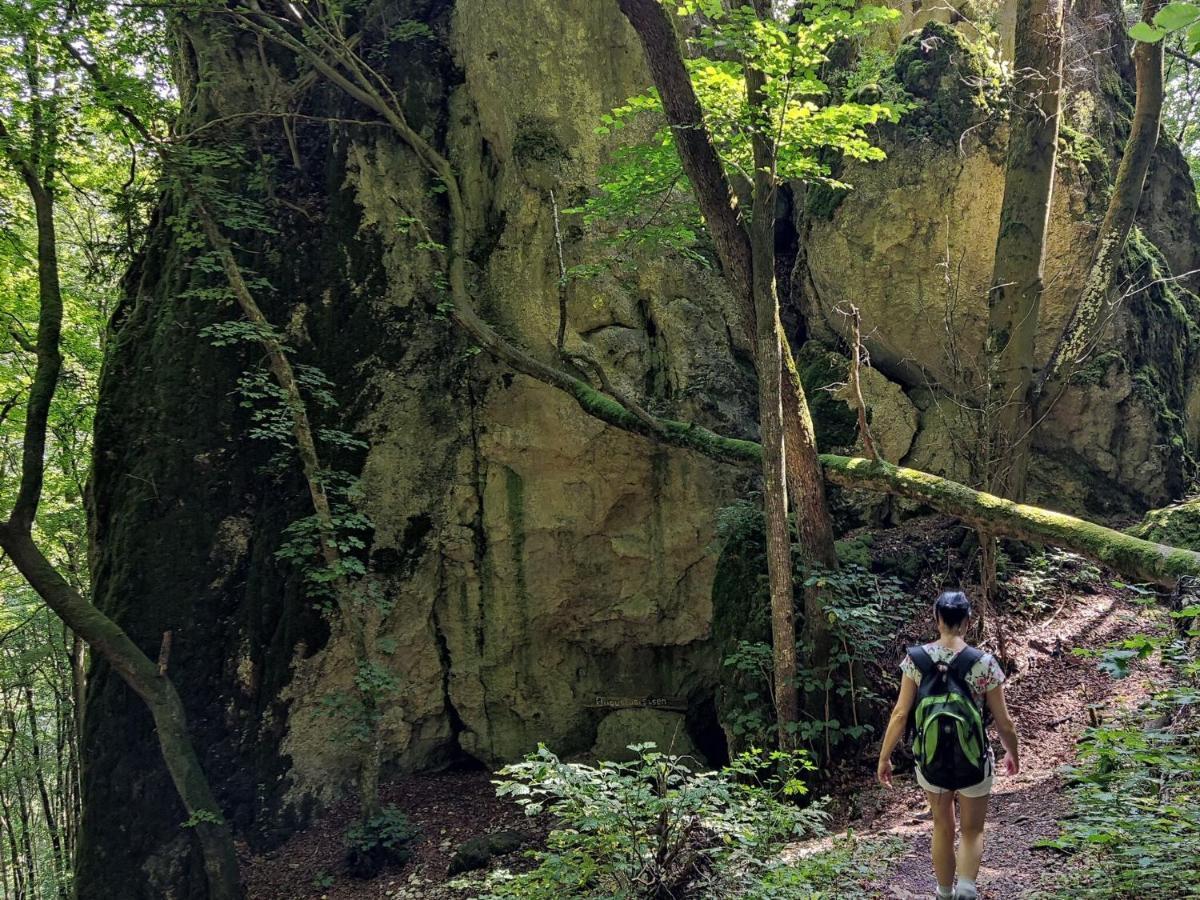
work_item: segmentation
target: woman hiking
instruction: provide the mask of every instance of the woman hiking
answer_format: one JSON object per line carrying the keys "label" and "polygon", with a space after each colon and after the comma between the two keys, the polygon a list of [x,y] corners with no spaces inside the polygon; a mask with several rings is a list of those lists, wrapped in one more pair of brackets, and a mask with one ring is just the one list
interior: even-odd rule
{"label": "woman hiking", "polygon": [[[964,592],[943,592],[934,603],[934,618],[939,634],[937,641],[909,649],[902,665],[901,689],[882,742],[877,773],[880,783],[892,787],[892,754],[904,734],[910,711],[914,711],[915,732],[916,780],[924,790],[933,816],[932,858],[939,900],[975,900],[978,896],[976,881],[983,850],[983,832],[995,769],[994,755],[985,733],[984,710],[990,711],[1005,751],[1000,770],[1011,776],[1020,772],[1018,737],[1006,706],[1003,687],[1004,673],[994,657],[969,646],[963,636],[971,623],[971,606]],[[955,851],[955,796],[958,800],[961,835],[957,857]]]}

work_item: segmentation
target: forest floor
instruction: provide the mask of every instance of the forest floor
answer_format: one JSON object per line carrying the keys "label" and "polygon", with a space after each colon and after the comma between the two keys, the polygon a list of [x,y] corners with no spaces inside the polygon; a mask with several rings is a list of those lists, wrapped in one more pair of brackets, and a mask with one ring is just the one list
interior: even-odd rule
{"label": "forest floor", "polygon": [[[1092,596],[1067,596],[1056,613],[1009,635],[1009,655],[1020,667],[1010,678],[1006,696],[1021,738],[1022,772],[1013,778],[998,774],[989,812],[984,858],[978,881],[981,897],[991,900],[1057,896],[1053,881],[1065,858],[1035,846],[1038,841],[1058,834],[1057,822],[1069,811],[1061,770],[1074,761],[1077,741],[1093,715],[1107,721],[1144,700],[1166,676],[1166,670],[1149,661],[1134,668],[1130,677],[1117,681],[1098,669],[1096,661],[1072,654],[1074,648],[1095,649],[1148,629],[1145,613],[1115,589],[1105,589]],[[861,789],[854,797],[855,808],[841,824],[867,854],[875,846],[884,854],[876,862],[874,873],[857,885],[847,885],[846,896],[895,900],[926,900],[935,894],[931,865],[931,818],[923,793],[909,774],[897,777],[891,790],[875,784]],[[791,849],[793,855],[809,854],[833,842],[829,840]]]}
{"label": "forest floor", "polygon": [[[1008,657],[1017,665],[1006,696],[1022,739],[1022,772],[1013,778],[998,775],[989,816],[984,863],[978,879],[982,897],[991,900],[1057,896],[1052,880],[1064,857],[1034,847],[1039,840],[1057,835],[1056,823],[1068,810],[1061,769],[1073,761],[1078,738],[1093,716],[1109,719],[1142,701],[1165,676],[1155,663],[1139,664],[1127,679],[1115,680],[1099,670],[1095,661],[1072,654],[1074,648],[1096,649],[1147,629],[1146,615],[1127,595],[1104,585],[1091,595],[1055,589],[1048,616],[1011,616],[1006,623]],[[451,887],[445,871],[455,850],[470,837],[503,829],[521,831],[529,847],[542,845],[547,827],[526,817],[513,803],[496,798],[488,771],[463,771],[407,778],[387,786],[385,800],[403,810],[424,834],[407,866],[387,870],[371,881],[358,881],[341,873],[342,837],[354,814],[354,804],[341,804],[279,849],[244,859],[249,900],[375,900],[467,898],[474,892]],[[823,896],[891,900],[933,897],[933,880],[930,867],[930,817],[922,794],[909,774],[898,774],[893,790],[875,784],[873,757],[847,765],[829,787],[838,835],[788,848],[785,856],[794,859],[823,851],[848,834],[854,837],[854,864],[843,888]],[[522,865],[518,854],[498,860],[504,866]],[[897,635],[898,641],[915,637],[924,627],[914,622],[914,633]]]}

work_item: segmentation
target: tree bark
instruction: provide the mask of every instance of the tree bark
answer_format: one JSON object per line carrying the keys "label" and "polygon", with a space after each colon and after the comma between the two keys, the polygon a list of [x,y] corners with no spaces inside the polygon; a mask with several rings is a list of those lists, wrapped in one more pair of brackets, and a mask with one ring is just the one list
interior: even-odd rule
{"label": "tree bark", "polygon": [[69,862],[65,856],[63,843],[60,833],[60,822],[52,805],[50,792],[47,787],[43,765],[40,742],[40,732],[31,684],[27,683],[24,688],[27,718],[29,724],[31,753],[36,785],[50,842],[57,887],[60,900],[67,900],[67,874],[69,870]]}
{"label": "tree bark", "polygon": [[[799,711],[795,619],[790,526],[788,518],[788,493],[782,395],[784,387],[782,351],[783,337],[775,279],[774,212],[776,198],[774,142],[759,129],[752,133],[754,163],[753,204],[750,234],[752,253],[752,285],[756,331],[758,398],[764,489],[764,506],[774,669],[774,697],[779,747],[795,748]],[[745,74],[748,104],[752,110],[760,110],[765,103],[763,74],[747,63]]]}
{"label": "tree bark", "polygon": [[22,864],[22,856],[20,850],[10,804],[6,793],[0,788],[0,811],[3,815],[3,822],[9,847],[15,891],[15,900],[23,900],[27,897],[26,884],[26,874]]}
{"label": "tree bark", "polygon": [[1063,0],[1018,0],[1016,29],[1014,107],[1010,127],[1004,189],[991,290],[988,299],[989,318],[985,352],[988,376],[988,395],[985,410],[985,483],[989,491],[1019,500],[1023,497],[1028,466],[1029,433],[1033,422],[1030,395],[1033,382],[1034,349],[1043,283],[1046,230],[1050,211],[1059,127],[1063,48]]}
{"label": "tree bark", "polygon": [[[1038,381],[1037,392],[1040,407],[1053,398],[1045,390],[1053,382],[1061,388],[1086,360],[1102,336],[1115,306],[1114,282],[1139,205],[1160,132],[1164,92],[1163,68],[1164,42],[1146,43],[1137,41],[1134,48],[1136,99],[1131,129],[1118,169],[1106,213],[1095,242],[1086,280],[1067,322]],[[1142,20],[1149,25],[1163,5],[1162,0],[1142,0]]]}
{"label": "tree bark", "polygon": [[[687,70],[671,16],[658,0],[618,0],[619,8],[639,36],[654,84],[659,92],[683,168],[689,180],[737,306],[730,312],[758,359],[763,330],[750,325],[757,322],[758,295],[753,281],[758,263],[754,241],[744,225],[736,199],[704,119],[704,113]],[[805,392],[787,338],[780,327],[779,338],[785,462],[788,491],[795,517],[800,555],[806,565],[835,569],[838,563],[813,426]],[[804,639],[811,652],[810,664],[817,668],[827,663],[831,639],[818,588],[804,588]],[[774,209],[762,213],[771,220],[773,241]],[[763,374],[763,360],[756,360],[760,378]],[[765,7],[758,8],[759,15],[770,14]]]}

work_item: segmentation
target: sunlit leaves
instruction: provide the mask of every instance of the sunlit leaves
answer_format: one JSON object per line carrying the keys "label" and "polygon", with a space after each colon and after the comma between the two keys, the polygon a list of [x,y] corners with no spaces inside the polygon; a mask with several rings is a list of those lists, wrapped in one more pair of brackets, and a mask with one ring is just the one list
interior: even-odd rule
{"label": "sunlit leaves", "polygon": [[[747,187],[753,179],[752,136],[766,134],[777,147],[774,175],[776,182],[801,181],[844,187],[831,174],[838,156],[865,161],[882,159],[883,153],[871,140],[869,129],[882,122],[897,120],[904,106],[897,102],[861,103],[836,101],[822,75],[834,43],[863,36],[875,24],[895,18],[894,10],[836,1],[805,5],[803,12],[776,18],[760,18],[749,5],[726,10],[721,2],[672,2],[677,12],[700,20],[688,39],[694,52],[687,60],[688,72],[705,114],[705,123],[734,184]],[[664,126],[660,95],[653,89],[632,98],[603,117],[597,132],[609,134],[624,130],[640,138],[632,145],[616,151],[611,164],[602,171],[601,193],[581,207],[586,223],[617,222],[617,239],[656,249],[666,248],[706,258],[698,243],[702,224],[674,146],[674,135]],[[751,66],[765,75],[763,103],[750,103],[746,90],[746,67]]]}
{"label": "sunlit leaves", "polygon": [[1193,3],[1176,2],[1165,5],[1154,17],[1151,24],[1140,20],[1129,29],[1129,35],[1137,41],[1153,43],[1163,40],[1167,35],[1177,32],[1185,31],[1185,47],[1190,54],[1200,51],[1200,5]]}

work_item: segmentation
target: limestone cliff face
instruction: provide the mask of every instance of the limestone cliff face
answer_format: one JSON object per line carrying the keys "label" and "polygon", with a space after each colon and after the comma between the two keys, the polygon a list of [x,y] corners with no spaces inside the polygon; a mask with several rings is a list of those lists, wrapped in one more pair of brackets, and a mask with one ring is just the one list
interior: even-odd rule
{"label": "limestone cliff face", "polygon": [[[432,768],[466,756],[493,764],[531,751],[541,739],[565,754],[589,751],[613,704],[651,697],[696,710],[711,709],[719,664],[709,644],[716,512],[743,491],[745,475],[691,455],[667,452],[583,416],[568,397],[498,367],[463,341],[439,310],[435,273],[421,258],[411,219],[421,217],[441,238],[439,197],[416,162],[378,128],[298,124],[295,156],[272,124],[234,133],[286,206],[241,186],[272,215],[277,234],[239,233],[247,264],[276,287],[260,298],[304,362],[317,365],[338,385],[337,422],[370,446],[337,462],[361,474],[365,511],[373,523],[369,577],[392,605],[381,630],[402,690],[385,715],[385,769],[394,772]],[[200,330],[235,311],[187,293],[206,277],[191,270],[164,214],[117,315],[98,422],[94,507],[97,598],[152,653],[165,629],[175,631],[172,674],[184,695],[209,774],[241,833],[266,842],[283,836],[351,784],[355,762],[330,737],[321,701],[346,686],[353,670],[346,644],[305,601],[294,569],[274,558],[283,526],[307,513],[301,483],[261,473],[270,449],[255,445],[236,392],[237,378],[256,363],[254,353],[213,347]],[[423,20],[435,37],[402,45],[386,63],[413,122],[448,152],[462,175],[471,221],[472,272],[481,309],[501,331],[551,361],[559,311],[553,202],[563,209],[593,191],[606,144],[593,133],[599,116],[647,84],[639,48],[613,5],[586,0],[464,0],[394,4],[393,18]],[[677,259],[658,259],[636,269],[575,282],[568,293],[569,345],[589,344],[625,389],[649,405],[753,436],[750,370],[730,346],[719,276]],[[198,875],[144,715],[120,683],[98,665],[90,699],[86,832],[78,880],[83,898],[201,897]],[[264,68],[254,45],[199,24],[186,28],[182,76],[200,118],[235,116],[267,102],[277,75]],[[593,262],[608,251],[564,219],[565,263]],[[365,117],[335,92],[316,90],[305,101],[312,115]],[[617,715],[602,731],[607,745],[638,740],[648,716]],[[684,728],[683,713],[657,713],[659,731]],[[140,815],[113,817],[132,801]]]}
{"label": "limestone cliff face", "polygon": [[[964,411],[984,382],[980,362],[1003,188],[1006,123],[1004,100],[972,40],[980,36],[972,21],[999,29],[1002,46],[1012,46],[1012,3],[996,9],[980,5],[901,5],[902,24],[893,33],[891,46],[908,34],[895,74],[918,99],[916,111],[882,138],[889,160],[877,165],[848,167],[842,176],[855,187],[830,213],[802,216],[805,251],[795,285],[812,333],[832,345],[844,341],[847,323],[838,310],[852,303],[862,310],[864,336],[875,366],[906,389],[921,422],[904,464],[971,482],[976,476],[973,448],[978,445],[975,418]],[[1200,233],[1195,194],[1176,146],[1163,139],[1149,177],[1139,222],[1143,235],[1133,241],[1120,282],[1127,294],[1088,366],[1039,427],[1031,491],[1060,507],[1100,514],[1161,504],[1181,491],[1200,426],[1196,413],[1200,371],[1196,349],[1194,275],[1177,284],[1162,279],[1195,271]],[[1118,7],[1101,0],[1070,5],[1066,59],[1066,108],[1048,237],[1046,279],[1036,351],[1038,364],[1047,360],[1084,280],[1112,169],[1119,156],[1132,106],[1129,49]]]}
{"label": "limestone cliff face", "polygon": [[[401,691],[385,720],[385,767],[392,772],[421,770],[468,757],[490,763],[515,757],[542,740],[568,754],[684,728],[709,753],[720,661],[712,637],[716,511],[745,492],[747,476],[685,453],[663,451],[588,419],[560,394],[502,369],[464,342],[438,308],[437,274],[416,247],[415,217],[442,238],[440,198],[416,162],[358,109],[334,91],[314,86],[302,99],[305,114],[343,122],[296,121],[290,143],[272,119],[241,125],[231,136],[248,160],[242,193],[269,213],[274,231],[236,234],[246,264],[274,287],[259,299],[305,363],[318,366],[335,382],[339,406],[328,418],[369,445],[336,461],[361,475],[365,510],[373,525],[368,577],[391,606],[382,629]],[[300,479],[263,471],[271,451],[252,439],[235,384],[258,360],[253,351],[214,347],[200,332],[234,312],[192,289],[211,286],[173,230],[169,197],[115,319],[97,423],[93,500],[95,598],[151,654],[168,628],[175,634],[171,664],[210,777],[241,835],[265,844],[283,838],[350,785],[354,762],[329,737],[321,701],[346,686],[352,670],[347,646],[304,596],[296,571],[275,557],[285,526],[308,513]],[[418,20],[433,35],[396,43],[381,63],[416,127],[445,150],[461,173],[470,220],[471,273],[482,313],[533,353],[553,360],[558,311],[554,203],[565,209],[592,190],[611,141],[593,133],[597,118],[647,83],[639,48],[612,3],[578,0],[395,0],[385,21]],[[929,349],[908,318],[927,314],[919,287],[940,285],[943,214],[960,216],[972,229],[957,248],[972,259],[971,285],[986,271],[998,205],[996,137],[964,158],[943,146],[893,146],[893,163],[851,177],[859,189],[809,232],[808,332],[837,344],[835,306],[849,284],[869,317],[886,314],[895,366],[881,343],[867,387],[889,429],[880,444],[898,459],[954,458],[953,440],[936,438],[935,396],[901,362]],[[668,257],[570,284],[568,344],[591,346],[623,387],[651,406],[738,436],[755,436],[752,375],[720,312],[727,305],[716,274]],[[119,681],[98,664],[88,698],[84,825],[78,882],[82,900],[203,897],[203,888],[145,714]],[[178,67],[191,118],[232,121],[273,101],[291,62],[262,56],[253,42],[206,24],[184,25]],[[1191,365],[1136,317],[1145,357],[1187,381]],[[609,251],[567,218],[562,221],[566,264],[593,262]],[[1114,475],[1085,453],[1071,471],[1124,478],[1127,461],[1156,465],[1155,446],[1122,450]],[[612,699],[649,697],[688,706],[690,713],[613,713]],[[1094,213],[1084,184],[1060,197],[1063,223]],[[1098,428],[1114,430],[1132,413],[1089,393]],[[1056,257],[1075,253],[1083,232],[1056,230]],[[1183,205],[1177,175],[1153,196]],[[1166,489],[1149,473],[1146,491]]]}

